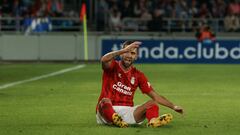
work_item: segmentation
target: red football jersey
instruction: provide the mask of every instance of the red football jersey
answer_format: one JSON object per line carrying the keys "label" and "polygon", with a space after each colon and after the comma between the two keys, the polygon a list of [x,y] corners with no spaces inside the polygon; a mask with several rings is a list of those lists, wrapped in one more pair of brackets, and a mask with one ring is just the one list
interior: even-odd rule
{"label": "red football jersey", "polygon": [[132,67],[129,71],[125,72],[120,66],[120,62],[113,60],[109,69],[104,69],[103,74],[102,81],[103,79],[102,86],[102,90],[98,102],[103,98],[107,98],[111,99],[113,105],[126,106],[132,106],[134,105],[133,100],[134,94],[137,88],[139,87],[142,92],[142,93],[146,93],[151,92],[152,88],[145,75],[134,67]]}

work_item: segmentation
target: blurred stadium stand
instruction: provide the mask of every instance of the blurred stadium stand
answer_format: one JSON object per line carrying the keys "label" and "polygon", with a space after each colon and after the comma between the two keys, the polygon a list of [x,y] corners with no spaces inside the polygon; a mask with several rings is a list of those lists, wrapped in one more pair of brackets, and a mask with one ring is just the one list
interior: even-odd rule
{"label": "blurred stadium stand", "polygon": [[[209,27],[209,31],[214,36],[214,40],[219,41],[216,46],[208,46],[212,49],[218,50],[214,54],[219,54],[217,52],[222,52],[218,55],[228,56],[218,63],[239,63],[240,53],[239,45],[240,25],[240,0],[147,0],[0,0],[0,61],[64,61],[99,60],[106,50],[111,49],[123,40],[129,39],[142,40],[156,44],[159,51],[159,43],[163,40],[167,40],[165,46],[171,42],[178,43],[178,49],[187,50],[178,40],[191,43],[190,49],[197,46],[196,39],[199,41],[210,34],[201,34],[203,29]],[[83,27],[79,15],[80,10],[83,1],[85,1],[87,6],[88,40],[88,44],[86,48],[84,41]],[[211,60],[201,58],[200,62],[217,62],[214,56]],[[183,56],[179,54],[179,60],[185,60]],[[158,63],[154,57],[148,59]],[[187,59],[183,62],[192,62],[191,60]],[[165,47],[161,52],[168,51]],[[147,50],[152,50],[149,45]],[[201,47],[196,49],[201,51]],[[159,59],[164,61],[167,59]],[[88,58],[84,55],[87,54]]]}
{"label": "blurred stadium stand", "polygon": [[[182,32],[180,33],[196,32],[202,25],[209,25],[214,32],[235,32],[239,33],[240,29],[240,0],[204,0],[200,1],[194,0],[87,0],[88,18],[88,29],[91,31],[118,32],[132,31],[145,32]],[[0,32],[26,32],[29,26],[35,28],[38,26],[31,24],[35,18],[37,23],[47,23],[50,28],[42,26],[33,32],[47,32],[51,31],[56,32],[62,32],[71,31],[75,32],[82,31],[82,27],[79,18],[79,13],[82,1],[83,0],[5,0],[0,0]]]}

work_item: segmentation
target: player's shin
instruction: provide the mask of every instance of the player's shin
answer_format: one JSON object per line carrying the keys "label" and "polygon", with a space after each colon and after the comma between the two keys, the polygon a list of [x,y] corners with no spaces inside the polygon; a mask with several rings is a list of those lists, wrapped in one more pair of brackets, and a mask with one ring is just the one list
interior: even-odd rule
{"label": "player's shin", "polygon": [[128,127],[128,124],[124,121],[123,120],[114,110],[111,103],[107,102],[102,102],[99,104],[99,108],[98,108],[100,113],[108,123],[114,124],[114,125],[119,127],[124,128]]}
{"label": "player's shin", "polygon": [[111,123],[113,122],[112,117],[115,112],[113,108],[111,103],[105,102],[101,103],[100,104],[99,111],[101,115],[105,118],[105,120]]}
{"label": "player's shin", "polygon": [[148,123],[152,118],[157,118],[159,115],[159,109],[158,105],[154,105],[156,104],[152,105],[150,106],[152,107],[147,108],[146,113],[146,118],[148,119]]}

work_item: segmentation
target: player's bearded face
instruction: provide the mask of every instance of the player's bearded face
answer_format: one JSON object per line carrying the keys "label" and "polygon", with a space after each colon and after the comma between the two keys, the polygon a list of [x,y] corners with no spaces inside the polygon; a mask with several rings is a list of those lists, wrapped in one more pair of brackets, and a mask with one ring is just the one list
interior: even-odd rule
{"label": "player's bearded face", "polygon": [[122,63],[125,68],[126,68],[130,67],[137,58],[137,49],[134,49],[129,52],[122,54]]}

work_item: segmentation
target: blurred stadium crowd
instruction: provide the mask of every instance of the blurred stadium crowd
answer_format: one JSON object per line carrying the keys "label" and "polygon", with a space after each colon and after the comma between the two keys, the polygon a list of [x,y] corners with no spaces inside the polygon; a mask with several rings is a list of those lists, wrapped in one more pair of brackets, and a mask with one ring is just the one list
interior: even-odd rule
{"label": "blurred stadium crowd", "polygon": [[[67,28],[74,25],[79,25],[79,21],[74,21],[67,19],[70,18],[77,18],[79,17],[78,12],[76,9],[65,10],[65,6],[67,1],[61,0],[1,0],[0,3],[0,17],[2,18],[6,18],[0,21],[0,27],[2,26],[2,30],[22,30],[27,31],[31,29],[35,32],[41,32],[50,31],[52,30],[52,26],[63,28]],[[65,18],[63,19],[57,19],[59,18]],[[3,27],[4,26],[10,26],[8,27]],[[80,3],[79,6],[80,8]],[[13,26],[15,27],[10,27]]]}
{"label": "blurred stadium crowd", "polygon": [[2,16],[14,16],[12,17],[20,16],[24,16],[28,15],[39,16],[45,14],[49,15],[53,17],[58,17],[63,15],[63,2],[59,0],[34,0],[36,1],[28,0],[1,0],[0,4],[0,8]]}
{"label": "blurred stadium crowd", "polygon": [[[239,27],[240,7],[240,2],[236,0],[174,0],[100,0],[100,4],[98,6],[99,14],[98,16],[105,16],[105,11],[109,11],[109,23],[111,27],[114,31],[119,31],[123,29],[136,29],[146,31],[156,31],[163,30],[167,26],[163,23],[168,23],[169,19],[164,21],[164,18],[170,18],[171,23],[171,27],[177,27],[176,32],[183,28],[188,31],[191,31],[200,26],[209,23],[213,26],[217,23],[219,23],[218,26],[222,26],[222,30],[227,31],[239,31],[240,25]],[[98,22],[99,26],[103,25],[105,20],[99,17]],[[142,25],[144,27],[137,28],[135,27],[139,22],[146,23]],[[134,22],[133,18],[138,18]],[[98,27],[99,30],[103,27]],[[208,20],[212,20],[210,23]],[[190,27],[192,29],[186,29]]]}
{"label": "blurred stadium crowd", "polygon": [[[87,0],[89,26],[91,31],[169,31],[182,31],[186,32],[191,31],[196,31],[200,26],[208,25],[216,32],[240,32],[240,0],[164,0]],[[35,29],[35,31],[46,31],[59,30],[63,31],[72,30],[77,30],[70,28],[75,27],[79,32],[79,26],[81,23],[79,20],[79,13],[82,0],[5,0],[1,0],[0,3],[0,29],[5,30],[9,30],[10,28],[2,26],[9,26],[14,25],[14,29],[27,31]],[[41,21],[44,26],[36,28]],[[10,16],[10,19],[1,20]],[[74,6],[75,3],[75,9],[68,5]]]}

